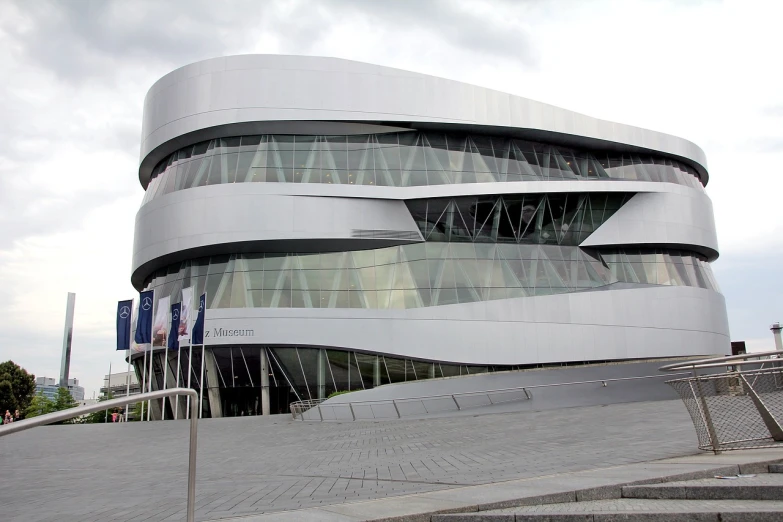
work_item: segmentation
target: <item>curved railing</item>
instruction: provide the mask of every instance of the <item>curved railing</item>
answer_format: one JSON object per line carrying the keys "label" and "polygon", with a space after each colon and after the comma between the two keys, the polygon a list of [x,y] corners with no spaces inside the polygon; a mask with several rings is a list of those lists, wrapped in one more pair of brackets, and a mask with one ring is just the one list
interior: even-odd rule
{"label": "curved railing", "polygon": [[37,427],[67,420],[94,412],[120,407],[126,407],[131,404],[141,401],[181,395],[192,396],[191,402],[188,478],[187,509],[187,522],[194,522],[196,454],[197,446],[197,426],[199,407],[198,394],[195,390],[187,388],[172,388],[172,389],[149,392],[105,401],[91,405],[81,406],[51,413],[27,419],[0,426],[0,437],[23,431]]}
{"label": "curved railing", "polygon": [[[661,367],[659,371],[691,370],[689,377],[667,381],[683,400],[693,422],[699,441],[699,448],[717,453],[728,450],[776,446],[783,441],[783,360],[783,351],[771,351],[674,363]],[[701,370],[709,370],[726,367],[725,372],[700,373]]]}
{"label": "curved railing", "polygon": [[[687,373],[676,374],[643,376],[533,385],[528,386],[424,396],[406,398],[360,401],[336,402],[332,404],[324,404],[325,399],[308,400],[291,403],[290,408],[293,419],[322,421],[327,420],[368,420],[388,418],[400,419],[404,416],[400,409],[400,405],[417,401],[422,408],[414,414],[426,414],[447,411],[460,411],[464,409],[483,407],[508,402],[534,399],[530,390],[543,388],[592,384],[600,384],[605,387],[611,382],[628,381],[646,379],[657,379],[680,375],[687,375]],[[457,398],[483,397],[485,402],[476,403],[465,400],[461,402]],[[337,418],[336,409],[347,409],[350,414],[343,419]],[[386,409],[390,415],[376,416],[374,406]],[[318,417],[305,419],[304,413],[316,408]],[[427,408],[427,403],[437,407],[439,401],[443,407],[432,410]],[[324,411],[327,407],[333,418],[324,418]],[[368,418],[360,415],[367,410],[372,414]],[[498,395],[507,397],[498,401]]]}
{"label": "curved railing", "polygon": [[294,420],[296,420],[298,414],[300,417],[304,412],[315,407],[327,399],[313,399],[311,400],[304,400],[295,402],[290,404],[289,408],[291,413]]}

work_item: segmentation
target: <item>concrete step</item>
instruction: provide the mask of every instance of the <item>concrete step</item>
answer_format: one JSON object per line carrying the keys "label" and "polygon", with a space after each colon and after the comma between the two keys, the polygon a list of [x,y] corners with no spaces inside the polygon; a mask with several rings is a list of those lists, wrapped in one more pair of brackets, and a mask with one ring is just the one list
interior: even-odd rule
{"label": "concrete step", "polygon": [[761,474],[728,479],[711,478],[696,480],[669,482],[658,484],[622,486],[622,498],[648,499],[691,500],[776,500],[783,501],[783,472],[773,474]]}
{"label": "concrete step", "polygon": [[655,522],[780,522],[783,518],[783,501],[730,500],[660,500],[638,499],[615,499],[522,507],[474,513],[431,515],[431,522],[616,522],[624,521]]}

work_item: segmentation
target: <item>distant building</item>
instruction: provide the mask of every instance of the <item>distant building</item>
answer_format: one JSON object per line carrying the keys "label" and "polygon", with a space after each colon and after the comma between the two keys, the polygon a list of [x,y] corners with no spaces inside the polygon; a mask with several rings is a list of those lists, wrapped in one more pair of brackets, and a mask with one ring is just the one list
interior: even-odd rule
{"label": "distant building", "polygon": [[98,400],[93,398],[88,398],[80,401],[77,402],[79,402],[79,406],[85,406],[97,404]]}
{"label": "distant building", "polygon": [[731,344],[732,355],[739,355],[746,354],[747,350],[745,341],[732,341]]}
{"label": "distant building", "polygon": [[[36,393],[43,393],[44,396],[52,400],[56,399],[58,387],[57,380],[58,379],[46,377],[38,377],[36,380]],[[84,388],[79,385],[78,379],[74,378],[69,378],[67,381],[68,386],[67,386],[74,400],[78,402],[84,400]]]}
{"label": "distant building", "polygon": [[[100,389],[101,396],[105,396],[108,390],[111,394],[113,398],[125,397],[127,395],[135,395],[140,393],[140,386],[135,372],[121,372],[104,376],[104,382]],[[128,394],[128,379],[130,379],[130,389]]]}

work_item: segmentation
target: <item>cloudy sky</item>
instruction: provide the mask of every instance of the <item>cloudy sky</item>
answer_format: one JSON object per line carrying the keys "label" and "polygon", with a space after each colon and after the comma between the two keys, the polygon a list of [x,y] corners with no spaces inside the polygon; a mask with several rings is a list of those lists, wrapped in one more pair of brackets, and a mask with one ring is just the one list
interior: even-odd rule
{"label": "cloudy sky", "polygon": [[783,318],[782,282],[783,220],[780,197],[783,187],[783,98],[779,20],[783,17],[783,2],[673,0],[669,1],[403,0],[243,1],[15,1],[0,0],[0,360],[12,359],[37,375],[58,376],[67,291],[77,292],[72,372],[93,396],[109,366],[125,368],[121,354],[113,352],[115,301],[136,295],[129,281],[134,217],[143,196],[137,175],[143,98],[154,81],[171,70],[197,60],[230,54],[267,53],[333,56],[407,69],[497,89],[602,118],[674,134],[694,141],[706,151],[711,176],[707,191],[714,203],[722,257],[713,266],[727,300],[732,337],[758,349],[774,347],[768,325]]}

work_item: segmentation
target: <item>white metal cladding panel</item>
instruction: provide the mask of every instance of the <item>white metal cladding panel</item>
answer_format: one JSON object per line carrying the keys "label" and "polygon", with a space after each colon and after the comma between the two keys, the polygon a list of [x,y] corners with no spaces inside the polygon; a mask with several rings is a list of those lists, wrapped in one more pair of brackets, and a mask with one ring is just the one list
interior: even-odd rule
{"label": "white metal cladding panel", "polygon": [[[405,310],[321,309],[282,309],[254,308],[209,310],[207,322],[208,344],[274,344],[332,346],[400,356],[470,364],[530,364],[573,361],[716,354],[730,352],[729,333],[723,295],[712,291],[688,287],[652,287],[636,289],[608,290],[492,301]],[[232,336],[218,335],[221,331],[252,330],[252,335]]]}
{"label": "white metal cladding panel", "polygon": [[704,194],[698,194],[692,189],[690,193],[652,192],[637,194],[586,239],[580,246],[603,246],[637,244],[693,245],[709,249],[717,256],[718,244],[711,200]]}
{"label": "white metal cladding panel", "polygon": [[184,198],[194,197],[194,190],[210,190],[217,194],[229,193],[313,196],[401,200],[479,195],[506,194],[589,192],[625,192],[629,193],[660,192],[688,195],[695,197],[709,197],[703,192],[680,184],[614,179],[607,180],[591,179],[582,180],[547,180],[446,184],[398,187],[392,186],[310,183],[259,182],[215,184],[184,189],[154,198],[143,206],[154,207],[161,198],[172,198],[174,193]]}
{"label": "white metal cladding panel", "polygon": [[536,101],[468,84],[406,71],[340,59],[291,56],[250,55],[212,59],[185,66],[165,76],[151,88],[145,100],[140,161],[158,146],[184,134],[216,126],[242,122],[292,120],[297,121],[320,120],[359,121],[434,122],[532,129],[597,139],[655,150],[690,159],[706,168],[706,160],[702,149],[689,141],[661,133],[597,119]]}
{"label": "white metal cladding panel", "polygon": [[132,270],[160,257],[185,250],[236,242],[295,239],[351,239],[353,229],[406,231],[418,234],[418,229],[404,203],[404,199],[451,197],[482,194],[571,192],[636,191],[657,190],[662,192],[637,194],[584,242],[582,246],[624,244],[694,245],[718,252],[711,202],[706,194],[688,187],[673,184],[630,181],[538,181],[532,182],[492,183],[414,187],[376,187],[275,183],[239,183],[199,187],[171,193],[153,200],[142,207],[136,217]]}
{"label": "white metal cladding panel", "polygon": [[395,200],[255,194],[242,191],[243,185],[218,185],[177,192],[160,199],[160,204],[145,205],[138,213],[136,219],[132,267],[133,271],[150,261],[175,252],[208,246],[251,241],[349,239],[355,238],[354,230],[377,230],[407,232],[410,237],[421,238],[417,227],[403,200]]}

